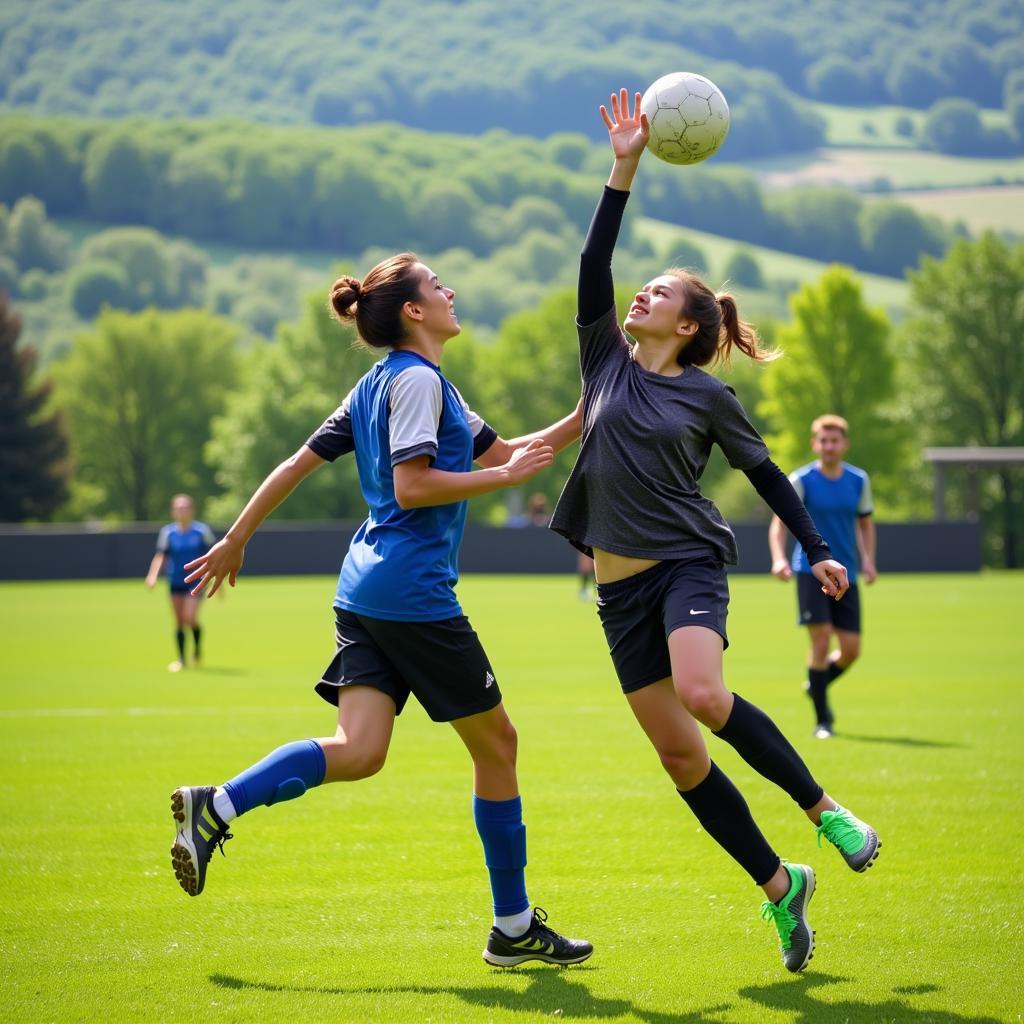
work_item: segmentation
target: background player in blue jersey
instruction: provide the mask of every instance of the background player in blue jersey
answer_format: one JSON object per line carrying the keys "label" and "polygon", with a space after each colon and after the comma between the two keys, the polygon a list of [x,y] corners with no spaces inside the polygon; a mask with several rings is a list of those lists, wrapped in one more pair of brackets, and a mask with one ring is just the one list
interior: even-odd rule
{"label": "background player in blue jersey", "polygon": [[230,837],[228,822],[255,807],[292,799],[325,782],[353,781],[376,774],[385,762],[396,718],[412,693],[434,721],[450,722],[473,759],[473,811],[491,881],[495,920],[483,956],[494,966],[513,966],[531,958],[564,965],[585,960],[593,950],[588,942],[565,938],[546,926],[543,910],[531,911],[525,888],[526,838],[516,772],[517,735],[503,705],[495,674],[456,597],[457,559],[469,498],[522,483],[553,461],[553,454],[580,436],[579,410],[536,434],[505,442],[469,408],[439,368],[444,344],[460,332],[451,291],[411,252],[379,263],[362,282],[346,275],[334,284],[330,303],[338,320],[354,320],[363,343],[387,352],[303,446],[266,478],[221,542],[190,565],[189,581],[213,594],[225,579],[234,586],[247,542],[262,521],[310,473],[343,454],[354,453],[368,516],[353,538],[343,564],[334,601],[337,650],[314,689],[338,709],[335,735],[285,744],[222,786],[182,787],[171,796],[177,832],[171,855],[177,878],[189,895],[201,893],[212,849]]}
{"label": "background player in blue jersey", "polygon": [[190,630],[193,637],[193,666],[198,667],[201,661],[201,628],[198,621],[199,600],[191,594],[191,587],[185,583],[185,565],[205,553],[215,542],[215,535],[206,524],[194,521],[194,502],[188,494],[178,494],[171,500],[172,523],[165,525],[159,533],[155,552],[146,577],[146,584],[151,590],[165,566],[170,588],[170,597],[175,619],[178,657],[168,665],[170,671],[179,672],[186,664],[186,630]]}
{"label": "background player in blue jersey", "polygon": [[[816,737],[824,739],[832,737],[834,718],[827,696],[828,686],[860,656],[862,631],[858,573],[868,585],[876,581],[876,537],[870,481],[867,472],[842,461],[849,447],[848,422],[838,415],[823,415],[812,421],[812,448],[818,459],[792,472],[789,478],[837,558],[848,568],[850,587],[842,602],[829,601],[819,590],[802,546],[797,543],[790,563],[785,554],[785,526],[776,515],[768,528],[773,574],[784,581],[796,575],[798,600],[798,624],[808,628],[810,647],[806,691],[814,704]],[[830,653],[833,634],[838,648]]]}

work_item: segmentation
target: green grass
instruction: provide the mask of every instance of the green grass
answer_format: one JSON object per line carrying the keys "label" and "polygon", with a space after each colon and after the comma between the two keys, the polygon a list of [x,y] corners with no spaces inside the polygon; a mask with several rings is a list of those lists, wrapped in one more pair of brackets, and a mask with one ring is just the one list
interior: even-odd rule
{"label": "green grass", "polygon": [[618,1022],[979,1022],[1020,1020],[1019,970],[1022,935],[1020,782],[1024,761],[1019,635],[1024,609],[1022,576],[989,573],[979,576],[884,577],[868,594],[864,661],[837,685],[838,738],[816,743],[800,682],[805,640],[793,624],[793,590],[768,578],[734,578],[728,682],[775,717],[831,792],[877,826],[885,842],[880,861],[864,877],[851,874],[834,851],[816,849],[813,831],[789,800],[712,739],[714,757],[742,788],[765,832],[784,855],[816,866],[820,889],[812,908],[819,949],[805,976],[784,973],[770,926],[758,921],[759,894],[743,874],[694,824],[629,716],[611,671],[593,607],[578,601],[571,578],[467,577],[461,597],[491,656],[520,738],[521,779],[530,834],[529,890],[560,928],[592,939],[597,953],[583,968],[492,972],[478,958],[489,923],[489,893],[469,809],[469,765],[451,729],[410,708],[399,721],[388,766],[371,781],[328,787],[237,821],[226,859],[215,856],[205,894],[192,901],[178,889],[169,866],[168,793],[178,783],[220,782],[283,741],[333,732],[333,713],[310,690],[331,653],[330,579],[243,579],[238,591],[205,606],[209,667],[172,677],[164,668],[172,653],[166,598],[133,582],[0,585],[5,654],[0,664],[1,1000],[10,1021],[136,1021],[524,1022],[545,1019]]}
{"label": "green grass", "polygon": [[[685,236],[703,251],[711,266],[707,268],[710,281],[716,286],[724,279],[726,263],[739,248],[752,253],[760,263],[763,276],[768,284],[781,281],[802,284],[818,280],[827,267],[825,263],[778,250],[746,243],[648,218],[637,218],[635,228],[639,236],[647,238],[658,250],[676,238]],[[909,298],[909,288],[905,280],[858,271],[867,303],[884,308],[893,319],[901,319]],[[789,320],[784,301],[765,290],[734,288],[737,295],[751,299],[751,303],[743,305],[744,315],[762,315],[766,312]]]}

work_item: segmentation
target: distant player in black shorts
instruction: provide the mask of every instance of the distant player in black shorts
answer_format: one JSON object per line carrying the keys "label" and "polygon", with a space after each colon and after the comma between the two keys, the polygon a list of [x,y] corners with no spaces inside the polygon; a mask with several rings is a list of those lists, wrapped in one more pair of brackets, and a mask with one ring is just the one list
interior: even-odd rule
{"label": "distant player in black shorts", "polygon": [[[803,547],[797,542],[791,564],[785,553],[785,526],[776,515],[768,528],[773,574],[784,581],[797,576],[798,624],[808,629],[810,649],[806,690],[814,705],[816,738],[827,739],[833,735],[834,718],[826,689],[860,657],[862,629],[860,593],[857,584],[858,572],[869,586],[876,580],[876,540],[870,479],[865,471],[842,461],[849,447],[849,425],[843,417],[831,414],[818,417],[811,424],[812,448],[818,459],[790,473],[790,480],[817,524],[828,544],[848,569],[850,588],[842,602],[825,599],[813,576]],[[837,649],[830,654],[832,636],[836,637]]]}
{"label": "distant player in black shorts", "polygon": [[202,654],[201,647],[202,631],[199,622],[199,600],[190,593],[192,588],[185,583],[185,565],[206,552],[217,541],[209,525],[194,520],[195,510],[193,499],[188,494],[178,494],[171,500],[172,521],[160,530],[154,555],[145,580],[146,586],[152,590],[162,571],[167,573],[172,608],[175,618],[177,657],[167,668],[174,673],[186,668],[186,630],[191,632],[193,640],[192,666],[200,667]]}
{"label": "distant player in black shorts", "polygon": [[788,480],[774,463],[731,388],[699,368],[737,349],[755,359],[765,359],[752,328],[739,320],[732,296],[715,294],[693,274],[673,269],[647,283],[636,295],[623,325],[635,341],[617,323],[611,268],[612,255],[629,189],[650,131],[636,98],[632,116],[626,89],[611,99],[612,115],[601,107],[615,159],[581,255],[577,322],[583,383],[584,428],[580,453],[554,513],[552,527],[595,556],[599,614],[624,696],[681,796],[707,831],[746,871],[767,896],[761,912],[777,925],[785,968],[802,971],[815,948],[806,913],[816,880],[810,867],[783,863],[758,829],[740,792],[709,758],[700,723],[733,746],[754,769],[787,792],[854,870],[862,871],[875,859],[879,845],[876,832],[826,795],[791,744],[764,712],[724,687],[723,667],[729,594],[725,566],[737,560],[734,535],[714,504],[700,494],[698,482],[714,444],[718,444],[733,467],[739,469],[808,549],[813,574],[830,599],[842,597],[847,585],[845,568],[834,559]]}
{"label": "distant player in black shorts", "polygon": [[522,483],[552,463],[554,453],[579,437],[579,411],[533,435],[506,442],[469,407],[439,368],[445,343],[460,333],[453,295],[413,253],[403,253],[377,264],[363,281],[344,275],[333,286],[330,305],[338,320],[354,321],[362,342],[386,354],[358,381],[338,408],[295,454],[270,473],[220,543],[189,565],[188,582],[213,594],[225,579],[234,586],[248,540],[266,517],[311,473],[344,454],[354,454],[369,515],[354,536],[342,567],[334,600],[336,651],[314,689],[338,710],[335,735],[286,743],[221,786],[180,787],[171,795],[176,831],[171,860],[181,887],[192,896],[202,892],[212,850],[231,837],[228,823],[254,808],[294,799],[320,784],[365,779],[384,767],[396,719],[412,694],[435,722],[450,722],[473,762],[473,813],[491,883],[494,919],[483,955],[488,963],[505,968],[531,959],[560,964],[580,963],[593,953],[589,942],[566,938],[546,925],[544,911],[530,906],[525,887],[526,835],[516,771],[517,735],[505,709],[493,669],[454,592],[468,499]]}

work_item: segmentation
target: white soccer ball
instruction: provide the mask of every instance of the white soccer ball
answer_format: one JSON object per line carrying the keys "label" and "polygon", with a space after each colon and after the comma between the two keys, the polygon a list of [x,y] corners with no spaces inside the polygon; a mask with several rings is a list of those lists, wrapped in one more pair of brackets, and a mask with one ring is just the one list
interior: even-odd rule
{"label": "white soccer ball", "polygon": [[646,90],[641,101],[641,111],[647,115],[650,125],[650,136],[647,147],[658,158],[672,164],[693,164],[706,159],[717,151],[727,135],[730,123],[729,108],[723,95],[716,85],[707,78],[693,73],[679,72],[662,76]]}

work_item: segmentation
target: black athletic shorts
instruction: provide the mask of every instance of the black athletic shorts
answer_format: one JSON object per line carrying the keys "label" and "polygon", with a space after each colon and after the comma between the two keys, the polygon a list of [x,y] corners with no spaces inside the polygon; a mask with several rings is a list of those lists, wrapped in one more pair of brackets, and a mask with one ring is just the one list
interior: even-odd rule
{"label": "black athletic shorts", "polygon": [[699,625],[718,632],[728,648],[726,628],[729,598],[728,580],[723,563],[714,558],[704,557],[694,560],[665,560],[634,576],[597,587],[597,606],[609,649],[623,692],[631,692],[672,675],[667,639],[670,633],[682,626]]}
{"label": "black athletic shorts", "polygon": [[798,618],[798,625],[830,624],[834,629],[857,633],[861,633],[861,615],[858,584],[851,584],[846,594],[838,601],[821,592],[821,585],[813,575],[808,573],[796,573],[799,611]]}
{"label": "black athletic shorts", "polygon": [[196,584],[179,584],[171,583],[169,589],[171,594],[177,596],[192,596],[191,591]]}
{"label": "black athletic shorts", "polygon": [[445,620],[425,622],[394,621],[372,618],[335,608],[337,651],[315,687],[317,693],[330,703],[337,705],[340,687],[366,685],[390,695],[400,715],[411,692],[434,721],[447,722],[490,710],[498,705],[502,698],[493,671],[476,633],[464,615]]}

